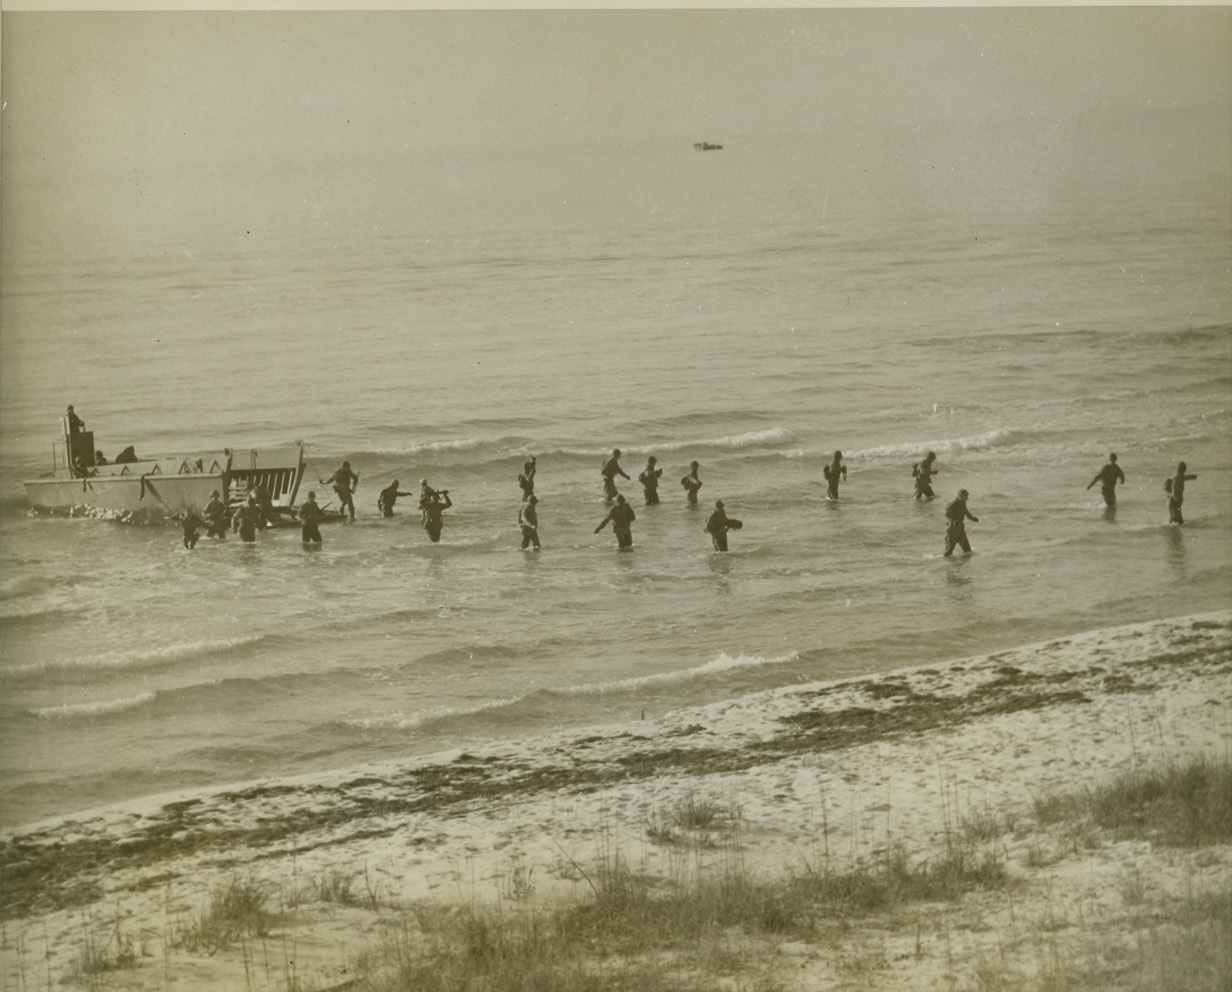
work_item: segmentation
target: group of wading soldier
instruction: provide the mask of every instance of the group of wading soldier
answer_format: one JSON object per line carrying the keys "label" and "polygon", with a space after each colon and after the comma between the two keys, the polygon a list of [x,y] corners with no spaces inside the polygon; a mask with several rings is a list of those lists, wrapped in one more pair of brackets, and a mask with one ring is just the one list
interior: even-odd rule
{"label": "group of wading soldier", "polygon": [[[255,541],[258,528],[267,527],[277,510],[259,486],[231,513],[216,490],[200,516],[192,510],[180,515],[184,546],[190,550],[198,543],[200,527],[206,527],[209,538],[225,539],[228,514],[232,528],[246,544]],[[630,479],[620,465],[621,450],[617,449],[602,463],[603,495],[612,508],[595,529],[596,534],[611,522],[620,550],[631,549],[635,510],[617,490],[616,478]],[[522,549],[539,549],[537,498],[534,494],[536,459],[532,456],[517,479],[523,500],[518,516]],[[967,505],[969,492],[962,488],[945,510],[945,557],[951,556],[956,547],[971,553],[964,521],[979,522]],[[443,527],[443,512],[453,505],[447,490],[435,490],[422,479],[419,503],[423,528],[433,543],[439,542]],[[354,496],[360,478],[346,460],[326,483],[332,485],[339,499],[341,520],[355,522]],[[1182,525],[1185,484],[1197,478],[1182,460],[1164,484],[1170,523]],[[1126,480],[1114,452],[1087,486],[1088,491],[1098,483],[1108,512],[1116,512],[1116,485]],[[319,524],[327,515],[317,502],[313,491],[296,511],[305,544],[321,544]],[[741,528],[743,522],[727,517],[722,500],[718,500],[704,527],[717,551],[727,551],[727,531]],[[932,477],[937,473],[935,452],[930,451],[912,467],[915,500],[933,500]],[[838,501],[840,484],[849,476],[841,451],[835,451],[832,460],[823,468],[827,501]],[[639,477],[647,506],[659,504],[658,487],[663,471],[651,455]],[[689,471],[680,480],[689,508],[696,508],[702,483],[699,462],[691,461]],[[392,517],[397,499],[412,495],[399,489],[398,479],[379,493],[377,505],[383,517]],[[64,421],[66,434],[83,433],[86,424],[69,404]]]}
{"label": "group of wading soldier", "polygon": [[[605,500],[611,505],[609,511],[593,532],[598,535],[610,522],[620,551],[630,550],[633,545],[632,524],[636,519],[636,512],[624,496],[618,492],[615,479],[619,477],[629,479],[619,462],[623,452],[614,448],[610,457],[603,462],[600,470]],[[705,532],[709,534],[715,551],[728,551],[727,531],[743,527],[742,521],[727,517],[722,500],[718,500],[704,527]],[[648,456],[646,465],[638,477],[643,489],[645,504],[650,507],[660,503],[658,488],[664,470],[658,466],[656,456]],[[698,494],[703,483],[700,477],[700,465],[698,461],[691,461],[688,472],[679,480],[689,508],[698,508]]]}
{"label": "group of wading soldier", "polygon": [[[439,542],[443,527],[443,511],[453,505],[447,490],[433,489],[424,478],[420,483],[419,509],[423,528],[433,543]],[[341,467],[326,481],[332,485],[339,498],[341,520],[355,522],[353,495],[358,485],[359,476],[352,470],[349,461],[344,461]],[[377,507],[383,518],[392,518],[397,500],[403,497],[411,497],[413,493],[400,490],[400,480],[394,478],[390,485],[380,491],[377,501]],[[310,493],[311,502],[314,494]]]}
{"label": "group of wading soldier", "polygon": [[[204,527],[209,538],[225,539],[228,528],[238,533],[242,542],[253,543],[259,530],[268,526],[276,510],[258,486],[242,503],[230,511],[216,490],[200,515],[191,511],[181,515],[184,547],[194,548]],[[633,547],[632,525],[637,517],[632,505],[617,489],[616,478],[630,479],[620,466],[621,451],[615,448],[600,470],[605,500],[610,504],[609,511],[593,532],[598,534],[610,523],[620,550],[629,550]],[[540,550],[538,500],[534,492],[537,461],[532,456],[517,479],[522,498],[518,516],[522,550]],[[966,505],[970,495],[965,488],[945,507],[944,557],[951,557],[956,549],[972,553],[964,523],[979,520]],[[423,528],[432,542],[439,543],[443,528],[443,512],[453,506],[448,490],[433,489],[424,478],[420,483],[419,507]],[[704,527],[716,552],[728,551],[728,531],[742,529],[742,521],[727,516],[723,501],[717,499]],[[316,501],[316,491],[310,491],[305,502],[295,511],[305,545],[319,545],[322,541],[319,525],[328,515]],[[1099,484],[1107,512],[1115,512],[1117,484],[1126,482],[1115,452],[1087,486],[1088,490]],[[1184,524],[1182,509],[1186,482],[1197,478],[1180,461],[1175,474],[1164,481],[1170,523]],[[346,461],[329,479],[340,499],[342,521],[355,520],[353,497],[359,478]],[[931,500],[936,497],[930,482],[938,472],[935,452],[930,451],[912,467],[915,500]],[[849,476],[841,451],[835,451],[832,459],[824,468],[827,501],[837,501],[840,484]],[[660,503],[658,487],[663,472],[652,455],[638,477],[648,507]],[[696,509],[701,486],[700,463],[693,460],[681,481],[689,508]],[[397,499],[413,495],[400,489],[396,479],[378,495],[377,506],[383,517],[392,517]]]}
{"label": "group of wading soldier", "polygon": [[[616,478],[630,479],[618,463],[622,452],[616,448],[600,467],[604,498],[612,507],[594,531],[598,533],[611,522],[620,550],[631,549],[635,510],[617,490]],[[181,515],[184,547],[194,548],[204,525],[210,538],[225,538],[228,509],[215,491],[200,517],[193,510]],[[518,516],[522,549],[539,550],[537,503],[534,488],[537,461],[532,456],[517,479],[523,497]],[[232,527],[246,543],[255,542],[257,529],[266,526],[276,510],[258,486],[230,515]],[[950,557],[957,547],[970,554],[971,548],[965,529],[965,520],[979,521],[967,506],[969,492],[962,488],[945,510],[945,557]],[[425,480],[421,480],[420,507],[423,528],[433,543],[440,542],[444,511],[453,505],[447,490],[433,490]],[[360,479],[346,460],[327,482],[339,497],[341,520],[355,522],[354,494]],[[1197,478],[1182,460],[1174,475],[1164,481],[1170,523],[1184,524],[1182,509],[1186,482]],[[1116,485],[1126,480],[1114,452],[1086,488],[1099,484],[1107,512],[1116,512]],[[727,551],[727,531],[741,528],[743,522],[727,517],[722,500],[718,500],[704,527],[717,551]],[[296,511],[305,544],[321,544],[319,524],[327,515],[316,502],[315,492]],[[935,452],[930,451],[912,467],[915,500],[930,500],[936,497],[930,482],[937,473]],[[846,482],[849,473],[841,451],[835,451],[832,460],[823,468],[827,501],[838,501],[840,482]],[[658,487],[663,471],[651,455],[639,477],[647,506],[659,504]],[[680,480],[689,508],[696,508],[702,483],[699,462],[691,461],[689,471]],[[379,494],[377,505],[383,517],[392,517],[397,499],[412,494],[400,491],[398,479]],[[67,434],[84,432],[85,423],[69,405],[64,420]]]}
{"label": "group of wading soldier", "polygon": [[[616,487],[616,477],[630,479],[620,466],[621,450],[615,449],[600,469],[604,497],[612,506],[593,533],[599,534],[610,522],[620,550],[629,550],[633,547],[632,526],[637,513]],[[537,461],[532,456],[517,479],[522,496],[518,517],[522,550],[540,550],[538,500],[534,490]],[[182,516],[184,547],[192,549],[198,541],[200,528],[206,526],[208,537],[226,538],[228,510],[216,490],[200,517],[191,511]],[[964,523],[980,521],[967,506],[970,493],[962,488],[946,507],[944,557],[951,557],[956,549],[972,553]],[[424,529],[434,544],[442,537],[443,511],[453,506],[448,490],[435,490],[423,479],[418,503]],[[245,543],[255,542],[257,530],[268,525],[267,509],[258,489],[231,513],[231,527]],[[723,500],[717,500],[704,528],[717,552],[728,551],[728,531],[742,529],[742,521],[727,516]],[[305,545],[321,544],[319,525],[326,515],[312,490],[296,512]],[[1106,508],[1116,510],[1116,484],[1126,481],[1115,452],[1087,486],[1088,490],[1099,484]],[[1185,483],[1196,478],[1181,461],[1174,475],[1165,480],[1170,523],[1184,524],[1182,512]],[[353,495],[359,479],[346,462],[329,478],[340,498],[342,519],[354,521]],[[936,497],[930,482],[937,473],[935,452],[930,451],[912,467],[915,500],[930,500]],[[652,455],[638,478],[647,506],[659,504],[658,484],[663,472]],[[847,467],[839,450],[824,468],[827,501],[838,499],[839,483],[847,480]],[[699,462],[691,461],[688,473],[680,479],[688,507],[696,509],[701,482]],[[383,517],[392,517],[397,499],[413,495],[400,490],[396,479],[378,495],[377,506]]]}
{"label": "group of wading soldier", "polygon": [[[1167,505],[1170,523],[1180,525],[1184,523],[1182,509],[1186,482],[1194,480],[1197,476],[1188,472],[1186,463],[1182,460],[1177,466],[1175,474],[1164,481],[1163,488],[1167,496]],[[1108,463],[1104,465],[1087,486],[1088,491],[1098,482],[1101,486],[1101,494],[1108,511],[1114,511],[1117,504],[1115,488],[1118,483],[1125,483],[1125,474],[1118,464],[1116,453],[1111,453]]]}
{"label": "group of wading soldier", "polygon": [[[965,555],[971,553],[970,542],[965,529],[966,519],[977,523],[979,518],[970,512],[967,503],[970,493],[965,489],[960,489],[955,499],[947,505],[944,514],[946,525],[943,557],[952,557],[955,548],[961,548]],[[924,457],[912,466],[912,474],[914,481],[913,499],[929,501],[936,497],[931,485],[932,477],[938,473],[935,463],[937,457],[934,451],[928,451]],[[835,450],[831,461],[822,469],[826,484],[826,500],[838,501],[840,482],[846,482],[849,473],[841,451]]]}

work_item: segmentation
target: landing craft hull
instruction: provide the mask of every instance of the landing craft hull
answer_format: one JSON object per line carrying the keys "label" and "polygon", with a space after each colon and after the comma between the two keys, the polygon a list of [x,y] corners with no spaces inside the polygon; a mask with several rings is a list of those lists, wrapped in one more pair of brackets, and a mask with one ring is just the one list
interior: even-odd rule
{"label": "landing craft hull", "polygon": [[192,511],[199,513],[209,501],[213,492],[227,492],[226,477],[224,473],[146,477],[130,476],[30,480],[24,483],[27,498],[37,510],[70,510],[76,508],[93,508],[116,512],[154,511],[170,515]]}
{"label": "landing craft hull", "polygon": [[98,510],[119,513],[145,513],[172,516],[191,511],[200,514],[216,492],[228,508],[245,501],[251,493],[262,492],[262,505],[272,522],[284,515],[294,516],[294,506],[306,464],[301,443],[260,451],[253,449],[227,449],[210,453],[109,463],[96,459],[91,433],[65,434],[63,449],[56,449],[52,474],[23,483],[28,499],[34,508],[47,511]]}

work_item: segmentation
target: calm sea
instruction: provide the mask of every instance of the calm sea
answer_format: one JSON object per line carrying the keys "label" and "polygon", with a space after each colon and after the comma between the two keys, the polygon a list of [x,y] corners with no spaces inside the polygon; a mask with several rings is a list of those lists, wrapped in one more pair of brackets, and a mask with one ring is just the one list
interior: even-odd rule
{"label": "calm sea", "polygon": [[[333,768],[572,726],[628,721],[791,683],[923,664],[1109,625],[1227,607],[1232,601],[1232,345],[1228,211],[1182,189],[1051,199],[1021,188],[954,191],[937,202],[855,169],[830,175],[804,146],[699,152],[682,147],[618,147],[425,162],[420,171],[268,176],[269,211],[235,217],[211,208],[186,227],[143,226],[130,242],[21,245],[4,259],[4,390],[0,408],[0,822],[8,826],[152,793]],[[294,529],[183,550],[175,524],[33,514],[20,483],[47,470],[59,417],[71,401],[108,455],[307,443],[310,489],[347,458],[360,475],[357,525],[327,527],[321,551],[305,552]],[[599,463],[616,446],[633,480],[652,453],[665,470],[661,505],[644,508],[636,481],[622,485],[638,512],[633,553],[619,554],[603,519]],[[376,493],[396,477],[410,490],[424,477],[453,494],[441,545],[428,543],[409,499],[391,521],[377,516]],[[542,552],[519,552],[517,474],[537,454]],[[943,507],[960,487],[971,490],[971,558],[942,559]],[[1187,489],[1185,528],[1167,527],[1163,480],[1183,458],[1198,477]],[[713,553],[701,526],[715,498],[744,523],[726,555]],[[1087,484],[1113,450],[1128,476],[1114,517]],[[911,465],[930,449],[938,453],[937,501],[913,502]],[[822,465],[841,448],[850,472],[837,504],[823,501]],[[702,510],[688,510],[678,479],[699,460]]]}

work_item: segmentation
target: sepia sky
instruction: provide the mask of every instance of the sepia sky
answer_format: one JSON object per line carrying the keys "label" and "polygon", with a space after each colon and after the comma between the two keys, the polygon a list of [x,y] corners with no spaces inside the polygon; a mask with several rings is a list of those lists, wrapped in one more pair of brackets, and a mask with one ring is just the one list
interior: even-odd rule
{"label": "sepia sky", "polygon": [[108,213],[107,198],[137,210],[143,189],[157,199],[190,193],[191,176],[394,162],[411,151],[564,146],[581,143],[710,138],[727,141],[796,134],[830,135],[877,127],[945,136],[955,127],[994,148],[1012,133],[1072,136],[1076,154],[1109,156],[1118,168],[1224,172],[1229,154],[1232,11],[1216,7],[959,8],[204,12],[6,12],[3,22],[3,185],[5,217],[19,234],[71,201],[75,214]]}

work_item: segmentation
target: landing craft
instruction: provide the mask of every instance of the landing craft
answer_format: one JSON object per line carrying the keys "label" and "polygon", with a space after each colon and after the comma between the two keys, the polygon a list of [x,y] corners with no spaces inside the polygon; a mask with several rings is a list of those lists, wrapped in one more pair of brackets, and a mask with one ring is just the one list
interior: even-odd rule
{"label": "landing craft", "polygon": [[199,514],[215,490],[229,507],[244,501],[249,492],[262,488],[275,512],[291,516],[305,467],[302,442],[267,450],[225,448],[211,453],[119,459],[113,462],[99,461],[92,431],[71,432],[66,418],[62,423],[62,438],[52,443],[52,471],[43,477],[23,482],[29,502],[38,510],[100,509],[117,512],[153,512],[173,516],[190,510]]}

